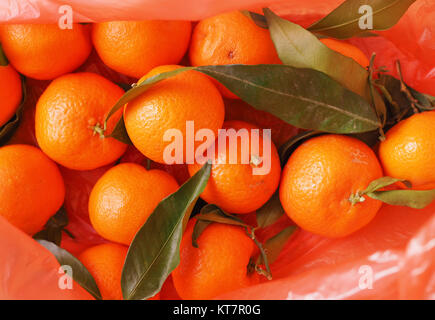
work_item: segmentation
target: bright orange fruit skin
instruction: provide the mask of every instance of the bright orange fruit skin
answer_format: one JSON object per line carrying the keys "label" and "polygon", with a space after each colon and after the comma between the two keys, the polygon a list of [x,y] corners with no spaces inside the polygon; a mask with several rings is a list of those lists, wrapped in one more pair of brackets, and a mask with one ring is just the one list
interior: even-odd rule
{"label": "bright orange fruit skin", "polygon": [[0,215],[7,219],[13,225],[30,235],[32,235],[40,231],[48,220],[52,216],[58,211],[64,202],[65,190],[63,179],[58,168],[55,163],[48,158],[41,150],[32,146],[24,145],[11,145],[0,148]]}
{"label": "bright orange fruit skin", "polygon": [[[218,15],[205,19],[199,22],[194,29],[189,54],[192,66],[213,65],[244,64],[248,65],[265,64],[281,64],[281,63],[269,33],[269,31],[258,26],[250,19],[238,11]],[[230,98],[238,98],[222,85],[217,83],[219,88],[224,96]]]}
{"label": "bright orange fruit skin", "polygon": [[125,163],[116,166],[107,171],[98,181],[92,190],[89,201],[89,214],[91,222],[96,231],[103,237],[109,240],[127,245],[129,246],[135,235],[146,221],[161,200],[173,193],[178,189],[178,184],[174,178],[166,172],[159,170],[147,170],[139,165],[131,163]]}
{"label": "bright orange fruit skin", "polygon": [[[253,169],[254,165],[252,163],[254,156],[263,157],[263,139],[260,135],[259,142],[259,155],[252,154],[251,145],[251,138],[249,138],[249,153],[251,164],[244,164],[241,162],[242,152],[242,146],[239,138],[237,145],[237,150],[230,150],[228,136],[227,139],[226,150],[219,150],[218,143],[210,147],[215,149],[215,156],[210,178],[201,196],[206,202],[215,204],[219,206],[224,210],[231,213],[244,214],[252,212],[258,209],[267,202],[279,186],[281,170],[279,156],[275,146],[271,140],[271,162],[270,173],[263,175],[253,175]],[[231,128],[237,130],[246,129],[250,132],[257,127],[242,121],[228,121],[223,124],[223,129],[227,129]],[[203,165],[196,163],[188,166],[189,173],[192,177]],[[229,157],[232,152],[237,152],[237,163],[233,164],[229,163]]]}
{"label": "bright orange fruit skin", "polygon": [[402,121],[397,124],[387,132],[385,141],[381,142],[379,148],[379,155],[385,174],[396,178],[405,179],[411,182],[414,188],[419,189],[431,189],[435,188],[435,137],[434,133],[435,125],[435,111],[430,111],[413,115],[409,118]]}
{"label": "bright orange fruit skin", "polygon": [[179,63],[185,54],[188,48],[191,34],[191,22],[185,21],[116,21],[94,24],[93,29],[92,36],[95,49],[104,63],[116,71],[135,78],[141,77],[155,67],[162,65]]}
{"label": "bright orange fruit skin", "polygon": [[127,247],[119,244],[108,243],[106,244],[98,245],[87,249],[80,254],[79,259],[86,268],[91,274],[95,281],[100,291],[103,300],[123,300],[121,285],[121,279],[124,262],[127,255],[128,249]]}
{"label": "bright orange fruit skin", "polygon": [[[125,108],[124,114],[125,124],[128,134],[136,148],[147,157],[156,162],[165,163],[164,150],[171,142],[164,141],[165,132],[170,129],[179,130],[183,135],[183,142],[185,146],[186,130],[186,121],[193,121],[195,133],[204,128],[212,130],[216,136],[224,121],[225,109],[222,96],[208,77],[196,71],[187,71],[162,81],[154,85],[143,94],[128,103]],[[161,66],[154,69],[140,80],[139,83],[145,79],[160,73],[171,71],[180,66]],[[194,151],[199,145],[203,142],[195,142]],[[184,161],[186,158],[186,152],[184,152]]]}
{"label": "bright orange fruit skin", "polygon": [[79,67],[87,59],[92,49],[89,27],[79,24],[74,24],[72,29],[61,30],[57,24],[16,24],[14,25],[4,25],[0,27],[0,41],[7,57],[16,70],[28,77],[40,80],[49,80],[73,71]]}
{"label": "bright orange fruit skin", "polygon": [[370,62],[364,53],[357,47],[351,44],[333,39],[326,38],[324,39],[320,39],[321,42],[331,49],[343,55],[351,58],[361,65],[361,66],[365,68],[369,66]]}
{"label": "bright orange fruit skin", "polygon": [[21,80],[19,75],[11,65],[5,66],[0,66],[0,99],[1,103],[0,110],[0,127],[6,123],[12,118],[20,104],[22,97],[22,85]]}
{"label": "bright orange fruit skin", "polygon": [[192,219],[189,223],[181,242],[180,253],[180,264],[172,273],[173,282],[176,289],[181,298],[187,300],[205,300],[212,299],[221,294],[239,289],[245,287],[253,285],[259,282],[259,276],[255,273],[249,276],[247,268],[251,257],[253,256],[257,249],[253,241],[247,236],[246,232],[243,228],[239,227],[221,224],[217,223],[213,223],[206,228],[197,240],[198,248],[192,247],[192,236],[194,225],[196,220]]}
{"label": "bright orange fruit skin", "polygon": [[279,193],[281,202],[285,211],[290,218],[303,229],[313,233],[333,238],[346,236],[356,231],[366,225],[373,219],[383,203],[365,196],[365,201],[353,204],[349,200],[351,196],[366,189],[370,182],[382,176],[382,169],[373,151],[362,142],[354,138],[338,135],[324,135],[309,140],[296,149],[288,161],[283,171]]}
{"label": "bright orange fruit skin", "polygon": [[[112,138],[102,138],[99,134],[95,133],[93,127],[98,124],[102,128],[106,116],[112,107],[124,93],[122,89],[113,83],[99,75],[91,73],[74,73],[57,78],[50,84],[41,96],[37,104],[35,116],[35,132],[38,143],[42,150],[51,158],[65,167],[76,170],[91,170],[115,162],[125,151],[128,146]],[[108,123],[106,135],[111,132],[122,114],[121,110],[111,117]]]}

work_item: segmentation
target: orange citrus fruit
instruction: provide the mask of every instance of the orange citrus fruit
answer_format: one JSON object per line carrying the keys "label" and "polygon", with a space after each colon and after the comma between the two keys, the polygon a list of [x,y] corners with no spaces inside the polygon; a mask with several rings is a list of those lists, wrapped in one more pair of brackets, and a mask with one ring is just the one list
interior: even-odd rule
{"label": "orange citrus fruit", "polygon": [[137,78],[141,77],[155,67],[162,65],[179,63],[185,54],[188,48],[191,34],[191,22],[185,21],[115,21],[99,23],[94,25],[92,35],[94,46],[100,57],[105,64],[116,71],[129,76]]}
{"label": "orange citrus fruit", "polygon": [[29,77],[40,80],[44,80],[53,79],[59,76],[73,71],[83,64],[91,52],[92,46],[88,25],[74,24],[72,29],[61,30],[57,24],[15,24],[13,25],[4,25],[0,27],[0,41],[7,57],[16,70]]}
{"label": "orange citrus fruit", "polygon": [[333,39],[325,38],[320,40],[321,42],[331,49],[343,55],[351,58],[365,68],[369,66],[370,62],[364,53],[357,47],[351,44]]}
{"label": "orange citrus fruit", "polygon": [[64,202],[65,190],[63,179],[58,168],[55,163],[48,158],[41,150],[32,146],[24,145],[11,145],[0,148],[0,215],[7,219],[13,225],[30,235],[32,235],[42,230],[45,224],[60,208]]}
{"label": "orange citrus fruit", "polygon": [[[99,75],[92,73],[74,73],[57,78],[50,84],[41,96],[37,104],[35,116],[35,130],[38,143],[42,150],[51,158],[67,168],[78,170],[91,170],[113,162],[119,158],[125,151],[128,146],[112,138],[104,137],[102,131],[104,119],[112,107],[124,93],[122,89],[113,83]],[[110,133],[122,114],[122,109],[109,119],[106,133]]]}
{"label": "orange citrus fruit", "polygon": [[257,248],[253,241],[248,237],[245,230],[241,227],[215,223],[210,224],[201,234],[197,240],[198,248],[193,247],[192,242],[192,235],[196,219],[192,219],[189,223],[181,242],[180,251],[180,263],[177,268],[173,271],[172,276],[174,285],[178,293],[182,299],[193,300],[206,300],[214,298],[219,295],[245,287],[253,285],[259,282],[259,277],[256,273],[248,274],[248,267],[251,258],[257,252]]}
{"label": "orange citrus fruit", "polygon": [[112,243],[107,243],[88,248],[80,254],[79,259],[86,268],[91,274],[95,281],[100,291],[103,300],[123,300],[121,285],[121,277],[125,259],[127,255],[128,249],[126,246]]}
{"label": "orange citrus fruit", "polygon": [[22,97],[22,87],[21,80],[19,75],[11,65],[3,66],[0,65],[0,99],[1,103],[0,112],[0,127],[6,123],[12,118],[20,104]]}
{"label": "orange citrus fruit", "polygon": [[[187,121],[191,121],[194,127],[194,136],[200,129],[210,129],[216,136],[224,121],[225,110],[222,96],[208,77],[196,71],[186,71],[157,83],[144,93],[127,104],[124,113],[125,125],[129,136],[135,147],[147,157],[156,162],[170,164],[165,156],[165,150],[173,141],[164,141],[165,136],[170,130],[179,132],[183,137],[183,145],[185,140],[187,131]],[[179,66],[159,66],[141,79],[139,83],[152,76],[177,69]],[[195,141],[193,153],[203,142]],[[182,161],[187,158],[185,152]]]}
{"label": "orange citrus fruit", "polygon": [[[242,64],[250,65],[263,64],[281,64],[281,63],[270,35],[269,31],[258,26],[254,22],[239,11],[234,11],[205,19],[199,22],[194,29],[189,53],[192,66],[215,65]],[[218,82],[218,87],[221,91],[223,95],[229,98],[238,98],[222,85]]]}
{"label": "orange citrus fruit", "polygon": [[147,220],[161,200],[173,193],[178,189],[178,184],[174,178],[166,172],[159,170],[147,170],[143,167],[139,165],[131,163],[123,163],[112,168],[103,175],[97,182],[90,195],[89,202],[89,214],[92,225],[99,234],[106,239],[124,244],[129,245],[137,232]]}
{"label": "orange citrus fruit", "polygon": [[366,225],[374,218],[382,203],[366,196],[362,198],[358,197],[368,186],[372,181],[382,177],[382,169],[376,156],[370,148],[362,142],[354,138],[340,135],[324,135],[308,140],[296,149],[288,161],[283,171],[280,187],[280,200],[287,215],[302,228],[313,233],[329,237],[344,237],[356,231]]}
{"label": "orange citrus fruit", "polygon": [[386,175],[396,178],[408,180],[412,183],[414,189],[430,189],[435,188],[435,136],[433,131],[435,127],[435,111],[430,111],[413,115],[409,118],[402,121],[397,124],[387,132],[385,141],[381,142],[379,148],[379,157]]}
{"label": "orange citrus fruit", "polygon": [[[278,153],[272,141],[270,141],[270,155],[264,147],[264,137],[258,136],[259,146],[258,152],[251,147],[252,141],[251,135],[256,127],[248,123],[240,121],[228,121],[224,123],[223,129],[232,129],[236,131],[226,133],[221,132],[216,143],[210,147],[214,149],[214,155],[211,176],[206,187],[201,196],[206,202],[216,204],[224,210],[233,213],[243,214],[252,212],[258,209],[268,201],[278,187],[280,178],[281,170]],[[203,166],[198,163],[187,166],[191,177]],[[265,171],[260,174],[256,174],[253,169],[258,168],[264,166]],[[226,140],[226,148],[219,148],[219,140]],[[237,141],[237,144],[231,143],[231,140]],[[235,158],[231,161],[231,154]],[[240,138],[237,137],[237,133],[240,133]]]}

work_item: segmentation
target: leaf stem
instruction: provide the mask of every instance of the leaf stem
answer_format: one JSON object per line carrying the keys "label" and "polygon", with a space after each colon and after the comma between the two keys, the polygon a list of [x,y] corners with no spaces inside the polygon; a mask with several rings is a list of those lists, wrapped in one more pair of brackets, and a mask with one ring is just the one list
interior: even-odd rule
{"label": "leaf stem", "polygon": [[368,71],[369,75],[368,78],[370,94],[372,102],[372,105],[377,116],[381,124],[379,128],[380,136],[379,140],[383,141],[386,139],[385,134],[383,128],[385,125],[387,117],[386,114],[381,114],[376,105],[374,90],[374,82],[375,82],[373,78],[374,66],[374,61],[376,57],[376,53],[373,53],[371,57],[369,66]]}
{"label": "leaf stem", "polygon": [[263,247],[263,246],[257,239],[255,235],[255,228],[251,228],[245,227],[247,235],[252,239],[259,249],[262,260],[265,266],[266,270],[265,270],[258,265],[256,263],[254,268],[257,273],[264,276],[269,280],[272,280],[272,276],[266,252]]}
{"label": "leaf stem", "polygon": [[401,86],[400,89],[407,97],[410,103],[414,113],[419,113],[419,109],[415,106],[420,104],[418,102],[414,97],[413,97],[407,86],[404,81],[402,72],[401,65],[399,60],[396,60],[396,66],[400,81]]}
{"label": "leaf stem", "polygon": [[66,233],[70,238],[75,239],[77,238],[68,230],[69,229],[64,228],[61,230]]}

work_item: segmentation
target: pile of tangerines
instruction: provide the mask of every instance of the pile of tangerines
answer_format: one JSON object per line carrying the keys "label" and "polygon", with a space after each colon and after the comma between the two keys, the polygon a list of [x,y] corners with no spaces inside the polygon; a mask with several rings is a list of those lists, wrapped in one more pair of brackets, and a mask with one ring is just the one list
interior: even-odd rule
{"label": "pile of tangerines", "polygon": [[[281,64],[269,33],[240,12],[233,12],[205,19],[192,27],[191,22],[179,21],[108,22],[89,25],[76,23],[71,30],[60,30],[57,25],[3,25],[0,29],[0,41],[8,63],[0,67],[0,127],[6,124],[14,115],[22,99],[22,83],[19,74],[39,80],[53,80],[36,102],[35,131],[39,148],[26,145],[7,145],[0,148],[0,214],[16,227],[30,235],[36,234],[63,205],[65,193],[64,183],[57,164],[73,170],[89,170],[113,164],[94,186],[89,201],[89,218],[97,233],[110,242],[84,250],[79,258],[95,279],[104,299],[121,299],[121,272],[128,248],[135,235],[161,201],[180,187],[177,181],[167,172],[130,163],[115,164],[128,148],[126,144],[108,136],[122,116],[129,137],[136,149],[153,162],[164,163],[163,152],[168,143],[162,138],[169,128],[185,132],[186,121],[194,121],[195,130],[210,129],[217,135],[220,128],[255,129],[255,125],[242,121],[225,121],[224,98],[237,99],[235,95],[218,82],[196,71],[187,71],[159,82],[131,101],[104,123],[108,113],[125,92],[118,85],[95,73],[73,73],[85,61],[93,48],[108,67],[120,73],[143,81],[158,74],[176,69],[187,51],[191,66],[239,64]],[[358,139],[343,135],[321,135],[307,140],[296,149],[282,169],[276,146],[272,145],[270,173],[263,175],[252,175],[253,164],[231,164],[215,161],[212,166],[210,179],[200,198],[232,214],[242,215],[258,211],[277,191],[283,208],[291,220],[304,230],[328,237],[344,237],[367,225],[380,209],[383,202],[360,195],[371,182],[384,176],[408,180],[416,190],[435,188],[435,111],[414,114],[391,128],[375,151]],[[191,244],[195,218],[188,224],[181,243],[181,262],[172,274],[176,291],[183,299],[207,299],[232,290],[252,285],[261,280],[259,274],[246,272],[249,261],[258,249],[242,227],[213,223],[199,236],[197,249]],[[346,43],[324,38],[324,44],[367,67],[370,63],[359,49]],[[190,163],[188,170],[192,176],[203,166]],[[215,155],[216,160],[227,157],[220,149]],[[238,155],[244,146],[238,144]]]}

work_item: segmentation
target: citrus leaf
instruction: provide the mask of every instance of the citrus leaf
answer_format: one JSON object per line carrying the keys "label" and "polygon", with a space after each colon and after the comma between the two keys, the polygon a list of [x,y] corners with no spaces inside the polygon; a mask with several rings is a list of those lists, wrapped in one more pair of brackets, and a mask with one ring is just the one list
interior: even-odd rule
{"label": "citrus leaf", "polygon": [[213,204],[208,204],[201,208],[200,214],[195,216],[196,221],[193,232],[192,237],[192,245],[197,248],[198,248],[197,240],[205,229],[211,224],[215,222],[219,223],[232,225],[239,226],[246,228],[251,228],[251,226],[245,224],[243,220],[233,215],[227,213],[217,206]]}
{"label": "citrus leaf", "polygon": [[321,132],[315,131],[309,130],[311,131],[306,131],[298,134],[289,139],[289,140],[282,145],[281,146],[278,151],[281,163],[282,166],[286,166],[285,165],[290,156],[296,149],[300,144],[309,138],[311,138],[322,134]]}
{"label": "citrus leaf", "polygon": [[123,92],[126,92],[133,88],[135,85],[136,84],[132,85],[128,83],[122,82],[116,82],[116,86],[117,85],[125,91]]}
{"label": "citrus leaf", "polygon": [[242,10],[241,13],[252,20],[256,25],[264,29],[268,29],[268,25],[266,20],[264,16],[260,14],[250,11],[246,10]]}
{"label": "citrus leaf", "polygon": [[367,188],[362,192],[362,194],[366,194],[374,192],[386,187],[392,185],[397,182],[403,182],[407,187],[411,187],[410,183],[407,181],[403,179],[398,179],[386,176],[375,180],[371,182]]}
{"label": "citrus leaf", "polygon": [[435,189],[431,190],[401,190],[383,191],[379,191],[368,193],[366,195],[374,199],[379,200],[390,205],[405,206],[417,209],[421,209],[424,208],[430,204],[435,200]]}
{"label": "citrus leaf", "polygon": [[112,132],[109,136],[119,141],[129,145],[133,145],[133,144],[130,139],[127,132],[124,121],[124,115],[122,115],[120,119],[118,121],[115,127]]}
{"label": "citrus leaf", "polygon": [[194,226],[193,232],[192,235],[192,243],[193,247],[198,248],[199,248],[197,241],[200,236],[205,229],[212,223],[211,221],[197,220]]}
{"label": "citrus leaf", "polygon": [[347,89],[325,74],[315,70],[298,68],[282,65],[227,65],[225,66],[202,66],[195,69],[216,79],[243,100],[257,109],[269,112],[290,124],[300,128],[335,133],[354,133],[372,131],[380,127],[380,123],[371,105],[359,95]]}
{"label": "citrus leaf", "polygon": [[69,266],[73,271],[72,277],[77,283],[92,295],[95,299],[102,300],[101,295],[97,285],[93,277],[80,261],[67,251],[61,248],[55,244],[51,242],[44,240],[35,240],[48,250],[54,255],[61,266]]}
{"label": "citrus leaf", "polygon": [[151,86],[163,80],[176,75],[182,72],[192,69],[192,67],[184,67],[171,71],[159,74],[149,78],[139,84],[134,86],[123,95],[111,109],[106,117],[104,127],[105,129],[107,126],[107,122],[113,114],[114,114],[121,108],[125,106],[129,102],[148,90]]}
{"label": "citrus leaf", "polygon": [[285,213],[284,209],[283,209],[279,198],[279,194],[280,193],[276,192],[267,203],[263,205],[260,209],[257,210],[256,214],[257,226],[260,228],[265,228],[273,224],[279,220]]}
{"label": "citrus leaf", "polygon": [[[284,64],[300,68],[308,68],[323,72],[350,90],[365,98],[365,100],[371,103],[372,98],[368,81],[369,76],[369,72],[354,60],[335,51],[329,48],[325,45],[314,35],[302,27],[278,16],[268,9],[264,9],[265,16],[269,25],[270,33],[280,58]],[[385,110],[385,105],[380,95],[375,91],[373,97],[374,97],[377,110]]]}
{"label": "citrus leaf", "polygon": [[360,140],[369,146],[373,148],[380,140],[380,136],[379,131],[370,131],[372,132],[368,132],[356,134],[350,134],[349,136]]}
{"label": "citrus leaf", "polygon": [[[400,80],[390,75],[385,74],[381,74],[376,84],[380,87],[390,104],[389,109],[389,117],[387,121],[390,125],[394,125],[401,120],[414,114],[414,107],[421,111],[435,110],[435,105],[431,96],[423,93],[421,93]],[[407,90],[408,94],[404,92]]]}
{"label": "citrus leaf", "polygon": [[[382,123],[382,128],[385,126],[387,118],[387,109],[384,103],[376,103],[376,98],[379,97],[379,93],[375,90],[374,85],[374,74],[375,70],[374,67],[374,63],[376,55],[374,52],[371,57],[369,66],[368,71],[369,75],[367,83],[368,83],[369,89],[370,100],[375,109],[376,112],[378,117]],[[384,133],[381,129],[382,138],[385,138]]]}
{"label": "citrus leaf", "polygon": [[52,242],[59,246],[61,243],[62,236],[62,232],[68,224],[68,219],[67,212],[63,206],[55,215],[51,217],[45,225],[43,230],[37,233],[33,237],[34,239],[45,240]]}
{"label": "citrus leaf", "polygon": [[207,163],[193,176],[174,193],[162,200],[136,235],[132,242],[128,251],[124,267],[122,273],[121,285],[124,299],[146,299],[151,297],[159,292],[164,282],[170,274],[177,266],[180,260],[180,244],[183,233],[183,224],[186,216],[191,214],[190,210],[204,189],[210,176],[211,168],[211,164]]}
{"label": "citrus leaf", "polygon": [[[267,258],[269,264],[272,264],[276,260],[289,239],[294,233],[298,229],[297,226],[289,226],[274,236],[270,238],[264,243],[263,247],[265,251]],[[264,260],[260,254],[257,261],[257,264],[264,264]]]}
{"label": "citrus leaf", "polygon": [[0,146],[1,146],[7,143],[7,142],[12,136],[18,126],[20,122],[25,102],[26,102],[27,96],[26,83],[25,79],[22,75],[21,77],[22,89],[22,100],[14,116],[11,120],[1,127],[0,128]]}
{"label": "citrus leaf", "polygon": [[400,80],[390,75],[385,74],[381,74],[379,78],[375,83],[379,89],[383,92],[386,99],[388,103],[388,114],[386,123],[390,126],[395,124],[401,120],[413,114],[411,103],[404,92],[402,92],[401,88],[401,84]]}
{"label": "citrus leaf", "polygon": [[227,213],[217,206],[213,204],[208,204],[201,209],[201,212],[197,215],[195,217],[197,220],[227,224],[250,228],[245,222],[236,216]]}
{"label": "citrus leaf", "polygon": [[422,101],[424,97],[430,106],[431,111],[432,110],[435,109],[435,97],[428,94],[422,94],[423,98],[422,97]]}
{"label": "citrus leaf", "polygon": [[359,11],[362,6],[368,5],[372,8],[373,14],[373,30],[385,30],[390,28],[396,24],[407,10],[416,0],[347,0],[322,19],[311,25],[308,29],[313,32],[340,39],[350,38],[363,33],[367,32],[367,29],[361,29],[359,25],[360,19],[364,16],[365,12],[361,13]]}

